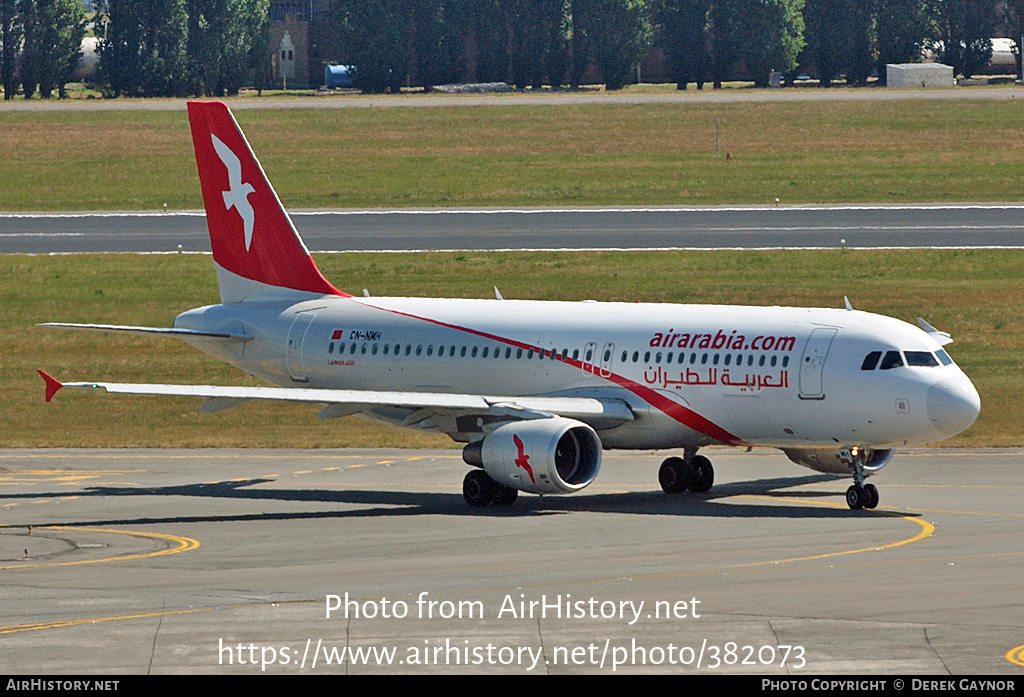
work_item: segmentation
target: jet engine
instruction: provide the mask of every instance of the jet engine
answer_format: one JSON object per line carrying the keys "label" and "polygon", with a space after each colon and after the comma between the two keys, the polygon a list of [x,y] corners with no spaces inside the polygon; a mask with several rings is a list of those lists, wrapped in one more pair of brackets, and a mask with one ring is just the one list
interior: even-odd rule
{"label": "jet engine", "polygon": [[893,449],[862,450],[858,453],[856,448],[844,449],[835,449],[785,449],[785,453],[792,462],[820,472],[844,475],[849,474],[854,470],[851,457],[862,457],[864,473],[871,474],[885,466],[892,458],[894,453]]}
{"label": "jet engine", "polygon": [[559,417],[511,422],[502,425],[492,431],[483,439],[467,445],[463,452],[463,458],[469,464],[482,467],[493,480],[501,485],[536,494],[555,494],[570,493],[586,487],[597,475],[601,464],[602,444],[596,433],[590,426],[575,420]]}

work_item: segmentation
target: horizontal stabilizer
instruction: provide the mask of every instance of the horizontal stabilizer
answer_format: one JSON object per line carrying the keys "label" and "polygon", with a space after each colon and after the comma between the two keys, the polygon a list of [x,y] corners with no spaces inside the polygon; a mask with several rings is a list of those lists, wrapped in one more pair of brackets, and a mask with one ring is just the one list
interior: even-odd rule
{"label": "horizontal stabilizer", "polygon": [[945,345],[953,342],[954,341],[949,333],[940,331],[935,328],[922,318],[918,317],[917,322],[922,329],[932,337],[935,341],[941,345]]}
{"label": "horizontal stabilizer", "polygon": [[36,326],[93,330],[98,331],[124,333],[132,333],[146,335],[160,335],[180,337],[209,337],[248,341],[253,339],[253,335],[246,333],[223,331],[206,331],[178,328],[166,328],[118,325],[61,323],[52,322],[39,324]]}

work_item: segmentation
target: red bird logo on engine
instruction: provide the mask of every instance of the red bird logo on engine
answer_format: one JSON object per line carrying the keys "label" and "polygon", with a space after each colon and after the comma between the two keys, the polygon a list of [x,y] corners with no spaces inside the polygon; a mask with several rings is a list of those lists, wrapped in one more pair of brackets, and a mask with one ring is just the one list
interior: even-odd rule
{"label": "red bird logo on engine", "polygon": [[529,462],[529,456],[525,454],[524,444],[518,435],[513,434],[513,439],[518,451],[518,455],[514,462],[515,462],[516,466],[525,470],[533,483],[536,483],[532,467]]}

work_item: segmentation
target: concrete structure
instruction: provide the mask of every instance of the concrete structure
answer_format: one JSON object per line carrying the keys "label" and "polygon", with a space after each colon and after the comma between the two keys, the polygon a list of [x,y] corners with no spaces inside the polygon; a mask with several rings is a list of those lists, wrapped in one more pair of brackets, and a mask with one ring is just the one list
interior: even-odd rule
{"label": "concrete structure", "polygon": [[887,64],[887,86],[893,88],[924,87],[935,87],[948,88],[955,85],[953,70],[952,66],[936,63],[923,63],[921,64]]}

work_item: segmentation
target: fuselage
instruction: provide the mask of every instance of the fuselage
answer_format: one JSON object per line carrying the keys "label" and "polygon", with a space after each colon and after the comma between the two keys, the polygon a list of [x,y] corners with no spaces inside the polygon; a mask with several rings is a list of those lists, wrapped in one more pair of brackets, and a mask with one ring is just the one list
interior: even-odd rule
{"label": "fuselage", "polygon": [[[844,309],[619,303],[407,298],[363,298],[324,296],[296,303],[254,303],[215,305],[180,314],[175,326],[196,329],[233,328],[254,335],[245,344],[207,339],[190,340],[199,348],[251,374],[281,386],[521,396],[584,396],[624,400],[637,418],[599,431],[604,448],[698,447],[716,443],[795,449],[850,446],[881,448],[940,441],[967,428],[977,416],[981,402],[971,382],[931,336],[915,326],[884,316]],[[458,440],[472,440],[474,425],[454,422],[438,426]]]}

